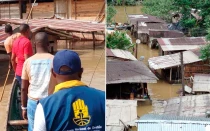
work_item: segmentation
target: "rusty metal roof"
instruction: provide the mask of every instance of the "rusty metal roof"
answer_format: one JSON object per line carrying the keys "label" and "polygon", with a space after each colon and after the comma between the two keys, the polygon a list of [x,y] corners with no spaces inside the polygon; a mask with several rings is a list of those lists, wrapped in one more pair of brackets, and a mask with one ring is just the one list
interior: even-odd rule
{"label": "rusty metal roof", "polygon": [[[5,40],[8,36],[5,32],[5,26],[0,26],[0,46],[3,46]],[[36,32],[37,30],[41,29],[41,27],[31,26],[30,27],[30,28],[32,32]],[[20,26],[18,25],[12,25],[13,29],[17,28],[18,27]]]}
{"label": "rusty metal roof", "polygon": [[127,60],[137,60],[131,53],[131,52],[123,50],[117,49],[111,49],[107,48],[106,51],[106,56],[109,57],[114,57]]}
{"label": "rusty metal roof", "polygon": [[149,69],[143,62],[139,61],[107,61],[107,65],[106,82],[107,84],[122,83],[156,83],[158,79]]}
{"label": "rusty metal roof", "polygon": [[182,37],[185,35],[182,32],[174,30],[168,30],[167,24],[159,23],[144,23],[142,22],[138,24],[138,29],[137,33],[139,34],[144,33],[148,34],[150,37],[159,38],[163,37],[164,38],[173,38]]}
{"label": "rusty metal roof", "polygon": [[193,80],[193,87],[192,91],[197,92],[210,92],[210,74],[195,74]]}
{"label": "rusty metal roof", "polygon": [[209,111],[210,111],[210,94],[205,94],[207,95],[198,95],[182,96],[173,98],[166,100],[154,100],[153,103],[153,113],[158,114],[163,114],[179,116],[192,117],[206,117],[206,112]]}
{"label": "rusty metal roof", "polygon": [[155,16],[147,15],[128,15],[128,17],[131,23],[135,25],[137,22],[137,20],[140,24],[140,22],[151,23],[167,23],[165,21]]}
{"label": "rusty metal roof", "polygon": [[190,50],[194,49],[199,48],[199,47],[204,45],[207,44],[207,43],[204,37],[183,37],[181,38],[158,38],[157,40],[160,46],[163,51],[169,51],[186,50]]}
{"label": "rusty metal roof", "polygon": [[[79,32],[92,32],[101,31],[105,31],[105,24],[100,23],[96,23],[86,22],[77,20],[61,19],[63,20],[57,19],[32,19],[29,21],[29,25],[32,26],[34,26],[44,28],[42,27],[47,27],[51,29],[60,30],[68,31]],[[18,19],[0,19],[0,23],[5,23],[20,24],[28,22],[26,21],[28,20]]]}
{"label": "rusty metal roof", "polygon": [[[148,59],[149,67],[152,69],[156,70],[160,69],[164,69],[174,67],[181,65],[180,58],[180,53],[176,53],[174,54],[162,56],[154,57]],[[200,61],[203,61],[198,57],[200,56],[196,55],[193,51],[184,51],[183,54],[183,58],[184,64],[188,64]]]}

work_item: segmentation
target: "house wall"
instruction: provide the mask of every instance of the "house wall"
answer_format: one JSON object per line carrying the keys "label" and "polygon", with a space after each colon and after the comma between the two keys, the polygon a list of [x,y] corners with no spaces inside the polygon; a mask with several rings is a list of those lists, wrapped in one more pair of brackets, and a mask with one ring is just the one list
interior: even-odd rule
{"label": "house wall", "polygon": [[205,61],[199,61],[201,62],[197,62],[192,64],[185,65],[184,71],[184,75],[185,77],[189,77],[194,76],[194,74],[198,73],[207,74],[208,73],[209,75],[210,71],[210,67],[209,64]]}
{"label": "house wall", "polygon": [[104,13],[105,10],[103,8],[103,11],[102,9],[103,6],[105,1],[103,0],[71,0],[71,9],[69,9],[69,14],[71,14],[71,18],[74,19],[80,20],[95,21],[96,17],[97,17],[101,10],[102,10],[102,11]]}
{"label": "house wall", "polygon": [[[53,17],[54,13],[54,2],[44,2],[42,3],[37,3],[33,8],[32,14],[32,18],[48,18]],[[28,2],[26,5],[26,13],[23,13],[23,18],[27,18],[28,14],[29,14],[31,9],[31,6]]]}
{"label": "house wall", "polygon": [[0,19],[5,18],[20,18],[19,4],[18,3],[16,4],[11,4],[7,3],[9,4],[0,4]]}

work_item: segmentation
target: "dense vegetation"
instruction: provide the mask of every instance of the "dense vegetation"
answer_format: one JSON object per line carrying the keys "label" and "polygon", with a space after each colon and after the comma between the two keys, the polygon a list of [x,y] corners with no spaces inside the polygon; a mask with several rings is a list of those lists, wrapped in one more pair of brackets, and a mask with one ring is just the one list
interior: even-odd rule
{"label": "dense vegetation", "polygon": [[107,8],[106,13],[107,11],[106,15],[107,13],[106,19],[106,23],[109,24],[113,23],[113,18],[117,12],[115,8],[112,6],[111,5],[107,6]]}
{"label": "dense vegetation", "polygon": [[134,44],[132,44],[130,37],[128,37],[126,32],[124,31],[116,31],[114,32],[106,35],[106,44],[107,48],[114,49],[116,49],[129,50],[133,48]]}
{"label": "dense vegetation", "polygon": [[[207,35],[207,38],[210,38],[210,1],[208,0],[144,0],[143,4],[143,8],[142,10],[144,13],[152,15],[157,16],[169,22],[171,22],[172,13],[176,13],[177,12],[183,15],[182,16],[180,23],[183,28],[187,31],[189,37],[190,36],[200,36]],[[199,10],[201,10],[200,11],[199,15],[203,18],[200,20],[198,20],[191,15],[191,13],[192,9]]]}
{"label": "dense vegetation", "polygon": [[120,6],[124,5],[131,6],[139,5],[142,3],[138,0],[107,0],[107,2],[110,6],[110,4],[116,6]]}

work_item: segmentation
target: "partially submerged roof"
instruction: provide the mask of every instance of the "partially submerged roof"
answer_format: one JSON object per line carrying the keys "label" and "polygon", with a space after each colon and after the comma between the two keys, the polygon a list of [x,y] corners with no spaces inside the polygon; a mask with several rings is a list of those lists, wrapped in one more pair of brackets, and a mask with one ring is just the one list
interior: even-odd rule
{"label": "partially submerged roof", "polygon": [[112,49],[106,48],[106,56],[108,57],[112,57],[128,60],[137,60],[131,53],[131,52],[124,50],[116,49]]}
{"label": "partially submerged roof", "polygon": [[182,96],[169,99],[165,101],[163,100],[154,100],[153,102],[153,106],[154,108],[153,113],[158,114],[163,114],[179,116],[192,117],[206,117],[206,112],[209,111],[210,111],[210,94],[206,94],[208,95],[198,95]]}
{"label": "partially submerged roof", "polygon": [[107,64],[107,73],[106,78],[107,76],[106,83],[109,84],[126,83],[156,83],[158,79],[149,69],[143,62],[139,61],[108,61]]}
{"label": "partially submerged roof", "polygon": [[210,92],[210,74],[196,74],[194,75],[193,84],[193,89],[191,89],[195,92]]}
{"label": "partially submerged roof", "polygon": [[[42,27],[47,27],[51,29],[60,30],[68,31],[79,32],[92,32],[101,31],[105,31],[105,25],[100,23],[98,23],[86,22],[77,20],[61,19],[63,20],[57,19],[32,19],[29,21],[29,25],[31,26]],[[0,23],[5,23],[20,24],[28,22],[26,21],[28,20],[18,19],[0,19]]]}
{"label": "partially submerged roof", "polygon": [[190,131],[207,131],[207,129],[210,129],[210,119],[206,118],[194,117],[183,117],[167,115],[162,115],[148,114],[141,117],[140,120],[137,121],[138,125],[138,131],[142,131],[140,130],[144,129],[144,131],[167,131],[171,130],[176,131],[185,131],[183,130]]}
{"label": "partially submerged roof", "polygon": [[186,50],[190,50],[194,49],[199,48],[199,47],[204,45],[207,44],[207,43],[204,37],[183,37],[181,38],[158,38],[157,40],[160,46],[163,51],[171,51]]}
{"label": "partially submerged roof", "polygon": [[137,101],[135,100],[106,100],[106,127],[107,131],[122,131],[123,127],[124,127],[123,123],[127,125],[134,126],[136,126],[135,121],[137,118]]}
{"label": "partially submerged roof", "polygon": [[[149,66],[150,68],[156,70],[160,69],[164,69],[174,67],[179,66],[181,65],[180,58],[180,53],[176,53],[174,54],[161,56],[149,58],[148,60]],[[197,54],[193,51],[184,51],[183,54],[183,60],[184,64],[188,64],[193,63],[200,61],[201,61],[201,60]]]}
{"label": "partially submerged roof", "polygon": [[155,16],[147,15],[128,15],[128,17],[131,23],[135,25],[138,20],[139,24],[140,22],[151,23],[167,23],[165,21]]}
{"label": "partially submerged roof", "polygon": [[[0,26],[0,46],[3,46],[3,44],[5,40],[8,36],[5,32],[5,26]],[[30,28],[32,32],[36,32],[37,30],[41,29],[41,27],[31,26],[30,27]],[[16,25],[12,25],[13,29],[13,30],[18,27],[20,26]]]}

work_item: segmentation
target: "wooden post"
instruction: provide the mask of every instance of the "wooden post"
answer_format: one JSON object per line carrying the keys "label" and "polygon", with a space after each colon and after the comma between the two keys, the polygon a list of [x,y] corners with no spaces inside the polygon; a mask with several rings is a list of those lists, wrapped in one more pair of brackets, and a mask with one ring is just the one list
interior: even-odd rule
{"label": "wooden post", "polygon": [[22,0],[19,0],[19,7],[20,19],[22,19],[23,18],[22,13]]}
{"label": "wooden post", "polygon": [[9,9],[9,18],[11,18],[10,13],[10,3],[8,1]]}
{"label": "wooden post", "polygon": [[172,68],[170,68],[170,82],[172,79]]}
{"label": "wooden post", "polygon": [[66,0],[66,7],[67,5],[66,10],[66,16],[68,20],[69,18],[69,0]]}
{"label": "wooden post", "polygon": [[75,21],[77,18],[77,9],[76,11],[77,0],[75,0]]}
{"label": "wooden post", "polygon": [[120,100],[121,98],[121,83],[120,85]]}
{"label": "wooden post", "polygon": [[143,96],[144,94],[144,86],[142,82],[141,85],[141,86],[143,90],[142,93]]}
{"label": "wooden post", "polygon": [[56,11],[56,4],[57,0],[54,0],[54,18],[57,12]]}
{"label": "wooden post", "polygon": [[[30,9],[31,7],[32,9],[32,5],[31,0],[29,0]],[[34,18],[32,17],[33,13],[31,11],[31,18],[30,19]],[[28,15],[29,15],[29,14],[28,13]]]}
{"label": "wooden post", "polygon": [[180,52],[181,66],[182,80],[182,86],[183,96],[185,96],[184,83],[184,69],[183,56],[183,52]]}
{"label": "wooden post", "polygon": [[96,43],[95,36],[95,32],[92,32],[93,40],[93,48],[95,51],[95,41]]}
{"label": "wooden post", "polygon": [[137,55],[138,51],[137,53],[138,48],[138,44],[136,42],[136,51],[135,56],[136,54],[136,59],[139,59],[137,58],[138,56]]}

